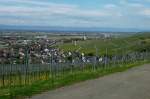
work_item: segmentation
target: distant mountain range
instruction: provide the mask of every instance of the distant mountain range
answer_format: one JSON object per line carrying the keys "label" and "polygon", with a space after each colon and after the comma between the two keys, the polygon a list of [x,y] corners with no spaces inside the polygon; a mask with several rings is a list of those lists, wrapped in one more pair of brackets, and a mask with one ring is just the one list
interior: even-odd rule
{"label": "distant mountain range", "polygon": [[60,26],[56,27],[40,26],[20,26],[4,25],[0,25],[0,30],[3,31],[28,31],[43,32],[147,32],[148,30],[137,29],[133,28],[104,28],[92,27],[88,28],[84,27],[85,28],[81,27],[58,27]]}

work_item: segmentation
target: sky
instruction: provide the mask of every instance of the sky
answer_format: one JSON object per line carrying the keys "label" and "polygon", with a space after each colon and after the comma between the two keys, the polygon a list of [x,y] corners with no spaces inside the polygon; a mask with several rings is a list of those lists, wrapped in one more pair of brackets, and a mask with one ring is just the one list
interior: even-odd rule
{"label": "sky", "polygon": [[0,0],[0,24],[4,25],[29,26],[51,26],[72,27],[102,27],[121,28],[131,28],[146,29],[150,29],[150,0]]}

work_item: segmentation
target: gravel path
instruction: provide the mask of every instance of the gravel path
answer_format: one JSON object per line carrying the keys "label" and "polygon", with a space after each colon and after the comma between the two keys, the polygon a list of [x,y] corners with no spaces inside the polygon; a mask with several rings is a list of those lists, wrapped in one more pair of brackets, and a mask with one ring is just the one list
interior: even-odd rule
{"label": "gravel path", "polygon": [[117,73],[107,76],[96,79],[83,82],[70,86],[65,87],[57,89],[56,90],[47,92],[34,96],[31,98],[29,99],[150,99],[150,64],[149,64],[133,68],[127,71],[119,73]]}

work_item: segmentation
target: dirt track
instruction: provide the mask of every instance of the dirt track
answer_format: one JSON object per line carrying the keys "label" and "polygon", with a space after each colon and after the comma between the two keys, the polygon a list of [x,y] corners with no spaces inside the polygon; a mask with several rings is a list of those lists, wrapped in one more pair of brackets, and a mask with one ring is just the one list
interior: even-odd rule
{"label": "dirt track", "polygon": [[112,74],[112,75],[107,76],[93,80],[91,80],[76,84],[75,85],[69,86],[52,91],[46,92],[42,94],[34,96],[30,99],[150,99],[150,64],[146,65],[145,65],[138,67],[136,67],[124,72]]}

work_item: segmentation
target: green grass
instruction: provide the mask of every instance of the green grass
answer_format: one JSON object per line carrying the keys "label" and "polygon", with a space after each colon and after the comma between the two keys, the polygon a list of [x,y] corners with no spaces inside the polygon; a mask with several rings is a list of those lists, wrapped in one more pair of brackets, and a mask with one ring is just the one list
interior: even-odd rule
{"label": "green grass", "polygon": [[[78,41],[76,46],[72,43],[66,43],[62,45],[58,45],[58,48],[63,49],[65,51],[74,51],[80,49],[78,48],[82,48],[78,51],[80,52],[84,52],[86,54],[92,53],[94,54],[96,53],[95,46],[96,46],[98,50],[98,54],[101,55],[102,55],[106,54],[106,49],[108,49],[107,53],[109,55],[125,53],[130,53],[128,52],[136,51],[136,50],[141,48],[141,46],[140,42],[144,40],[145,41],[147,42],[147,46],[149,46],[150,46],[150,34],[138,34],[140,35],[135,35],[131,37],[114,38],[110,39],[100,39],[94,40],[94,39],[83,41]],[[142,44],[145,48],[146,46],[145,46]]]}
{"label": "green grass", "polygon": [[[107,68],[97,68],[95,72],[93,69],[89,68],[83,69],[85,70],[74,69],[73,72],[67,71],[65,71],[63,75],[57,77],[49,78],[48,80],[36,81],[36,82],[31,84],[31,85],[22,86],[18,86],[1,88],[0,91],[0,99],[13,99],[22,98],[27,96],[31,96],[35,94],[38,94],[44,91],[52,90],[60,87],[70,85],[79,82],[91,79],[94,79],[106,75],[127,70],[133,67],[143,65],[141,64],[149,63],[149,61],[138,61],[140,62],[129,63]],[[78,49],[81,47],[80,53],[81,52],[83,52],[87,54],[92,53],[96,54],[95,53],[95,45],[97,46],[99,55],[104,55],[106,52],[106,48],[108,49],[108,53],[109,55],[116,54],[121,54],[126,52],[126,53],[138,50],[143,50],[143,48],[145,48],[149,49],[150,43],[150,35],[148,34],[144,35],[136,35],[132,37],[118,38],[111,39],[107,40],[103,40],[101,39],[95,40],[79,41],[77,45],[78,46],[75,46],[71,43],[67,43],[58,46],[59,48],[64,50],[65,51],[73,51]],[[142,48],[140,43],[143,42],[144,40],[144,44],[142,44]]]}
{"label": "green grass", "polygon": [[16,87],[4,88],[0,89],[0,99],[17,99],[22,98],[27,96],[31,96],[35,94],[38,94],[44,91],[52,90],[60,87],[73,84],[79,82],[91,79],[93,79],[104,76],[104,75],[113,74],[111,73],[121,72],[133,67],[143,65],[141,64],[148,63],[148,61],[139,61],[141,62],[137,62],[128,64],[120,65],[113,67],[114,66],[107,68],[97,68],[95,71],[89,68],[79,71],[80,70],[75,70],[72,72],[66,72],[63,76],[59,77],[55,77],[53,80],[51,79],[43,81],[36,81],[38,82],[31,84],[33,85],[21,86]]}

